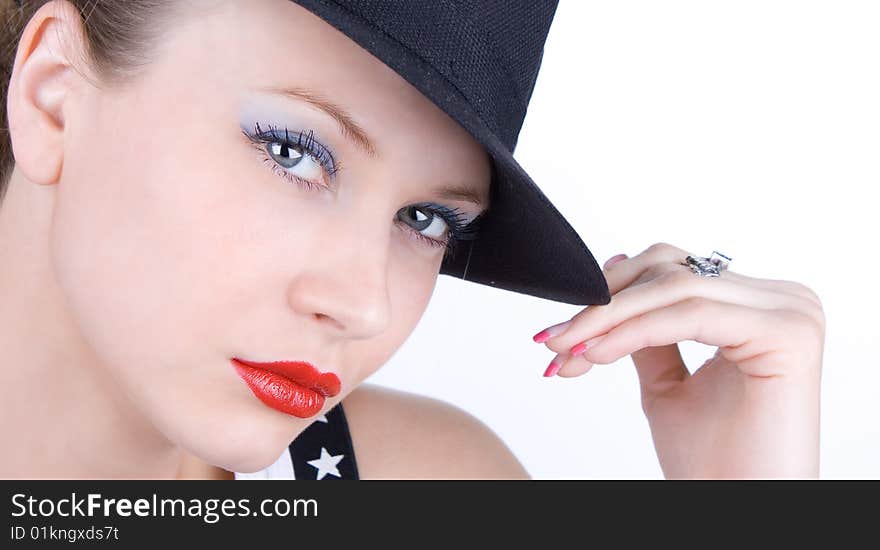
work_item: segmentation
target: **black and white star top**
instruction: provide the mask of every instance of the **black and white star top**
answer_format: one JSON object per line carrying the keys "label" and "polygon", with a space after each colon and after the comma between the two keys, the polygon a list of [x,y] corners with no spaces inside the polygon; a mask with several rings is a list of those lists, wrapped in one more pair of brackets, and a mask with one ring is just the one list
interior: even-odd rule
{"label": "black and white star top", "polygon": [[351,437],[341,401],[325,414],[321,415],[300,434],[290,444],[276,461],[264,469],[251,473],[234,472],[234,479],[288,479],[333,480],[359,479]]}

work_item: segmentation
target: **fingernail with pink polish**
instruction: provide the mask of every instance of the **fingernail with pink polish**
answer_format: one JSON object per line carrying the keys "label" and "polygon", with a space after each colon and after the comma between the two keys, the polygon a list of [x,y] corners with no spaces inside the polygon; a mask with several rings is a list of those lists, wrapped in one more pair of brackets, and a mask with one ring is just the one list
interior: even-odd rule
{"label": "fingernail with pink polish", "polygon": [[568,328],[572,321],[571,320],[554,325],[543,330],[533,336],[533,341],[537,343],[543,343],[553,337],[557,336],[563,332]]}
{"label": "fingernail with pink polish", "polygon": [[558,354],[550,363],[546,369],[543,375],[545,377],[551,377],[555,375],[559,371],[560,367],[561,369],[562,363],[561,359]]}
{"label": "fingernail with pink polish", "polygon": [[593,347],[607,335],[600,335],[584,342],[580,343],[576,345],[571,348],[569,353],[572,355],[577,355],[582,353],[589,348]]}
{"label": "fingernail with pink polish", "polygon": [[611,257],[605,263],[603,267],[605,269],[607,269],[618,262],[628,258],[626,254],[621,253]]}

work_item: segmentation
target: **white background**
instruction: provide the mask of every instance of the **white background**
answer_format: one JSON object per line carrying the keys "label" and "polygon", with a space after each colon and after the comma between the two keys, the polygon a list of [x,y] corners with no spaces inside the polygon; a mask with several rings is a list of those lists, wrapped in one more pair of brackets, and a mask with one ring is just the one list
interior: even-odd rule
{"label": "white background", "polygon": [[[615,253],[637,254],[658,240],[707,256],[715,249],[733,257],[730,270],[756,277],[799,281],[814,289],[822,299],[828,320],[822,386],[821,475],[827,478],[880,478],[880,365],[875,344],[878,333],[878,188],[880,177],[880,1],[585,1],[561,0],[550,32],[543,62],[515,156],[580,235],[601,264]],[[575,315],[582,307],[544,300],[441,276],[430,306],[410,339],[369,382],[438,397],[465,409],[496,430],[534,478],[662,478],[648,426],[640,408],[637,378],[629,356],[576,378],[541,377],[553,353],[530,339],[535,332]],[[691,371],[715,350],[690,340],[679,344]]]}

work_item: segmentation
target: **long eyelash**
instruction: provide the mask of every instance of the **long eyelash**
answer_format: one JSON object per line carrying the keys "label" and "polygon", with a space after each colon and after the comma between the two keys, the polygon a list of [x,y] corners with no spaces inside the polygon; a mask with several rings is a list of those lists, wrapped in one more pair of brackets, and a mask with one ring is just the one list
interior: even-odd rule
{"label": "long eyelash", "polygon": [[[285,126],[282,131],[276,126],[268,124],[268,130],[263,131],[258,121],[254,126],[253,134],[242,132],[249,140],[262,147],[269,143],[280,143],[288,147],[298,146],[302,150],[317,160],[325,170],[329,176],[333,176],[341,169],[341,165],[326,148],[315,140],[313,130],[295,132],[292,140],[291,133]],[[303,179],[292,176],[280,167],[284,173],[283,175],[289,179],[293,178],[302,183],[314,187],[314,184]]]}
{"label": "long eyelash", "polygon": [[446,254],[452,254],[461,242],[475,239],[478,233],[480,222],[482,218],[482,214],[470,222],[465,223],[466,216],[457,208],[450,208],[442,205],[430,203],[411,205],[416,208],[437,214],[442,218],[449,228],[449,233],[446,240],[441,240],[428,237],[416,231],[411,232],[417,239],[421,239],[435,246],[448,248]]}

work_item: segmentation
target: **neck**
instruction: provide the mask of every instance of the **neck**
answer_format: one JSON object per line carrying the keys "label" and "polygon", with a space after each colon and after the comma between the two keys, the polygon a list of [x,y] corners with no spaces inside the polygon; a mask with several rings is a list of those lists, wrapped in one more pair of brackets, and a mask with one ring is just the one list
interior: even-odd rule
{"label": "neck", "polygon": [[27,183],[16,170],[0,209],[0,348],[3,352],[3,365],[0,369],[0,436],[6,443],[0,457],[0,478],[130,478],[229,477],[228,473],[184,453],[156,429],[131,403],[80,332],[54,275],[49,258],[49,231],[55,190],[51,187]]}

